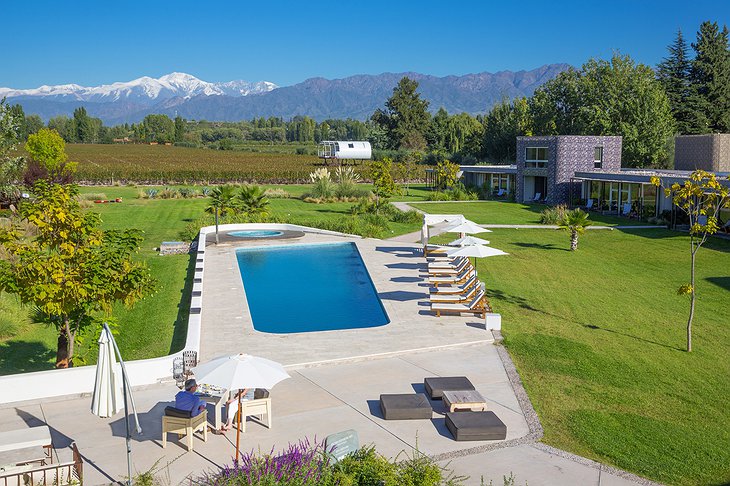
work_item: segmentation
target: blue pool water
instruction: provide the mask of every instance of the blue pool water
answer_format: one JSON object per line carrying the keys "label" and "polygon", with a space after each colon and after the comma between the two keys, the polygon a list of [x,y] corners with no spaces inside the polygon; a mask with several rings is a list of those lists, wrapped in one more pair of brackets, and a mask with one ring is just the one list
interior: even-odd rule
{"label": "blue pool water", "polygon": [[282,231],[270,230],[242,230],[238,231],[227,232],[229,236],[237,237],[256,238],[262,238],[278,236],[282,235],[284,233]]}
{"label": "blue pool water", "polygon": [[375,327],[387,324],[389,320],[355,244],[350,242],[335,244],[297,245],[251,248],[243,248],[236,251],[238,262],[255,330],[273,333],[289,333]]}

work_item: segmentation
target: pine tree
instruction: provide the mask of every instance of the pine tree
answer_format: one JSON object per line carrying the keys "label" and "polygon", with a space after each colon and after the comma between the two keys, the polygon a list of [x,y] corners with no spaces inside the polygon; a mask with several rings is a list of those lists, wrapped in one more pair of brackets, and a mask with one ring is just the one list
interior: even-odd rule
{"label": "pine tree", "polygon": [[669,100],[672,114],[677,123],[677,131],[681,134],[694,133],[691,122],[694,118],[690,106],[692,96],[690,92],[690,60],[688,56],[688,47],[680,29],[674,42],[668,47],[669,55],[657,67],[657,78],[664,88]]}
{"label": "pine tree", "polygon": [[728,44],[728,30],[725,25],[721,31],[716,22],[705,21],[701,25],[697,35],[697,41],[691,45],[697,54],[691,65],[690,74],[691,84],[697,95],[697,99],[693,106],[699,122],[696,127],[704,132],[730,132],[730,52]]}

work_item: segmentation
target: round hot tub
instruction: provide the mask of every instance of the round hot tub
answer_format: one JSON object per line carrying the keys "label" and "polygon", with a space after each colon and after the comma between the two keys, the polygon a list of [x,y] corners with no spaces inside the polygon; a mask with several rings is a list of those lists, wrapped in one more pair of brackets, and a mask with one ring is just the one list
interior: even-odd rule
{"label": "round hot tub", "polygon": [[271,230],[240,230],[238,231],[233,231],[226,233],[230,236],[240,238],[265,238],[278,237],[283,235],[285,233],[283,231]]}

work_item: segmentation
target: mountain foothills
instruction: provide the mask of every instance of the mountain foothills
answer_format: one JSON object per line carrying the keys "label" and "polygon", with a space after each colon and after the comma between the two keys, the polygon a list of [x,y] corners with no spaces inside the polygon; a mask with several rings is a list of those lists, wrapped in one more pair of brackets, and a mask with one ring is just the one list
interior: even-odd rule
{"label": "mountain foothills", "polygon": [[183,73],[172,73],[158,78],[142,77],[129,82],[120,82],[94,87],[87,87],[71,84],[25,89],[0,88],[0,97],[7,97],[9,101],[22,104],[26,113],[38,114],[45,120],[61,115],[72,115],[76,108],[84,106],[90,115],[102,119],[106,125],[141,121],[148,114],[166,114],[172,117],[179,115],[185,118],[224,121],[235,121],[260,117],[281,117],[286,119],[305,114],[317,120],[332,118],[351,118],[365,120],[384,103],[400,79],[405,76],[418,81],[423,98],[429,101],[433,113],[442,107],[450,112],[485,113],[501,99],[529,96],[540,86],[571,67],[566,64],[549,64],[529,71],[484,73],[439,77],[415,73],[387,73],[376,75],[359,75],[333,80],[313,78],[291,86],[283,87],[264,81],[253,83],[238,81],[211,83]]}

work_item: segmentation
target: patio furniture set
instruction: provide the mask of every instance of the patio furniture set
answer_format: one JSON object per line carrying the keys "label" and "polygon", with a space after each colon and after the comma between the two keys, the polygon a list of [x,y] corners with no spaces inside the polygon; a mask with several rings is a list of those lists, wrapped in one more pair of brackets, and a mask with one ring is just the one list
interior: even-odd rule
{"label": "patio furniture set", "polygon": [[380,394],[380,406],[384,420],[432,419],[433,413],[433,408],[430,400],[441,400],[448,411],[444,412],[446,426],[456,441],[493,440],[505,440],[507,431],[506,425],[491,411],[486,410],[487,406],[484,397],[476,391],[472,383],[465,377],[429,377],[424,379],[426,394],[419,393],[405,394]]}

